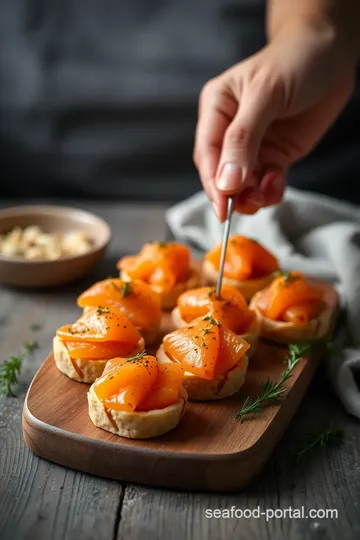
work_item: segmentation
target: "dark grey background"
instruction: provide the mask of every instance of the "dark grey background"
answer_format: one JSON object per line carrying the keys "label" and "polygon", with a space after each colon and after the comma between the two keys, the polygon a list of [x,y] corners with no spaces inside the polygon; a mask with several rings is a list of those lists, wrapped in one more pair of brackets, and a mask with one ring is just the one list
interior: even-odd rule
{"label": "dark grey background", "polygon": [[[104,198],[178,200],[198,190],[201,186],[191,160],[198,95],[203,84],[210,78],[261,48],[265,41],[264,23],[265,7],[263,0],[82,0],[0,0],[0,167],[1,173],[0,196],[62,196]],[[360,165],[359,142],[360,105],[358,92],[337,123],[314,153],[290,172],[289,184],[326,193],[360,203],[359,173]]]}

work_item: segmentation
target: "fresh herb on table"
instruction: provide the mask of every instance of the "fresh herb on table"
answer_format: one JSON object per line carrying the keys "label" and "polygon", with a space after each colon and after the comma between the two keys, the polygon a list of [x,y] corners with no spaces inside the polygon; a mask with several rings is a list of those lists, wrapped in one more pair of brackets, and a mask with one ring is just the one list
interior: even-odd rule
{"label": "fresh herb on table", "polygon": [[119,286],[113,281],[111,281],[111,284],[114,289],[119,292],[120,292],[122,298],[124,298],[133,293],[133,290],[131,286],[131,282],[127,281],[123,282],[124,283],[120,286]]}
{"label": "fresh herb on table", "polygon": [[328,428],[317,431],[310,434],[306,440],[303,445],[296,453],[296,458],[298,463],[302,459],[304,455],[310,454],[315,451],[321,450],[329,447],[334,446],[340,445],[343,441],[344,433],[343,429],[336,427],[328,427]]}
{"label": "fresh herb on table", "polygon": [[247,397],[242,407],[235,417],[241,423],[246,415],[259,412],[263,406],[271,402],[279,400],[286,390],[284,384],[292,375],[294,369],[299,362],[309,350],[313,347],[313,343],[308,343],[304,344],[289,344],[289,354],[286,368],[278,381],[274,382],[268,378],[261,386],[261,393],[257,398],[253,399]]}
{"label": "fresh herb on table", "polygon": [[42,329],[42,325],[39,323],[32,323],[30,326],[30,330],[33,331],[38,331]]}
{"label": "fresh herb on table", "polygon": [[36,341],[32,342],[25,343],[22,353],[17,356],[12,356],[3,362],[0,366],[0,393],[8,397],[13,397],[15,396],[11,388],[18,382],[18,377],[20,373],[22,366],[23,362],[29,355],[32,351],[39,347]]}

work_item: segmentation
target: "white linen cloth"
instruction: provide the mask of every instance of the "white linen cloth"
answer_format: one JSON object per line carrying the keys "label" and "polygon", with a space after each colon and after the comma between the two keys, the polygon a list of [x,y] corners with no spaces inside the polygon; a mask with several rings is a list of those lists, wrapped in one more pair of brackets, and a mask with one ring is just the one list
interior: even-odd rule
{"label": "white linen cloth", "polygon": [[[334,351],[330,356],[328,364],[330,378],[337,393],[347,411],[360,419],[360,390],[354,377],[356,371],[360,372],[360,207],[321,195],[288,188],[282,205],[263,209],[251,217],[234,213],[231,232],[243,234],[259,241],[277,256],[282,268],[299,270],[308,275],[331,281],[339,291],[342,304],[346,313],[346,319],[336,338]],[[175,238],[193,245],[195,249],[202,251],[208,250],[222,239],[223,227],[218,221],[204,193],[200,192],[169,209],[167,213],[167,222]]]}

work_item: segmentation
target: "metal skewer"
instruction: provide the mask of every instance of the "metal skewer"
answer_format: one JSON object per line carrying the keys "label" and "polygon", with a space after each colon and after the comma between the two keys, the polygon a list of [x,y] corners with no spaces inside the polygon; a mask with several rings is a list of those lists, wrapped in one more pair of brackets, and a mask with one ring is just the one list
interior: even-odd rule
{"label": "metal skewer", "polygon": [[234,197],[229,197],[228,202],[227,215],[224,227],[223,241],[222,246],[220,264],[215,294],[216,298],[220,299],[220,295],[223,277],[224,267],[227,248],[229,236],[234,203]]}

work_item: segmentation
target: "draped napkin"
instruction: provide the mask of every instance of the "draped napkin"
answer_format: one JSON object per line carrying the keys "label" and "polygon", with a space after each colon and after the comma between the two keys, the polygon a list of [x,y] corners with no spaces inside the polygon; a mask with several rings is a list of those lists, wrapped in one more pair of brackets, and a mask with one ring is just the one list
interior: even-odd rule
{"label": "draped napkin", "polygon": [[[328,372],[334,388],[347,411],[360,419],[360,389],[356,381],[356,374],[360,375],[360,207],[321,195],[288,188],[283,203],[277,206],[266,208],[251,216],[240,215],[235,213],[232,220],[232,233],[239,233],[257,240],[277,256],[282,268],[286,270],[296,269],[308,275],[332,282],[340,294],[342,308],[345,315],[336,336],[333,350],[328,359]],[[222,240],[223,227],[218,221],[204,193],[200,192],[169,209],[167,213],[167,222],[175,238],[190,244],[199,252],[204,252]]]}

